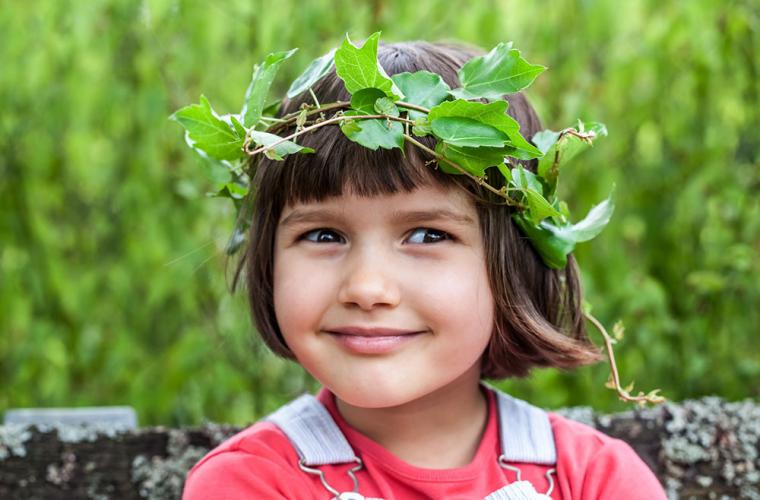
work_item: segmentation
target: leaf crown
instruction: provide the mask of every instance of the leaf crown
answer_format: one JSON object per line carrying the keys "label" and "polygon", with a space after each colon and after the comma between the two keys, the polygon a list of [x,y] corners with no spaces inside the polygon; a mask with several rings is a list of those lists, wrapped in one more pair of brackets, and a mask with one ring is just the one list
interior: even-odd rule
{"label": "leaf crown", "polygon": [[[276,118],[280,100],[268,106],[269,90],[281,65],[298,50],[269,53],[261,64],[255,64],[240,114],[218,115],[203,95],[198,103],[181,108],[170,117],[185,127],[186,143],[202,157],[225,172],[215,191],[209,195],[231,198],[238,212],[236,226],[227,248],[229,254],[235,253],[244,243],[250,218],[245,209],[252,196],[248,165],[254,165],[262,156],[278,161],[291,154],[310,154],[315,150],[298,144],[297,137],[324,126],[337,125],[347,138],[371,150],[401,148],[408,142],[428,153],[444,173],[467,176],[515,208],[512,218],[548,267],[562,269],[576,244],[594,238],[609,221],[614,207],[610,197],[593,207],[580,222],[571,222],[567,203],[559,199],[557,192],[560,171],[566,163],[591,146],[596,138],[607,135],[606,127],[600,123],[583,123],[558,131],[544,130],[534,135],[531,142],[521,135],[519,123],[507,113],[508,103],[502,96],[526,89],[546,67],[527,62],[510,43],[500,43],[486,54],[469,60],[457,71],[460,87],[452,89],[436,74],[428,71],[406,72],[388,76],[376,58],[380,32],[376,32],[357,47],[347,35],[341,46],[314,60],[290,86],[286,96],[291,99],[309,91],[314,102],[293,113]],[[350,102],[320,103],[311,87],[334,68],[351,96]],[[536,172],[528,171],[515,160],[537,160]],[[435,149],[430,149],[416,139],[426,136],[435,137]],[[496,188],[487,182],[487,175],[503,176],[501,187]],[[295,131],[287,135],[279,134],[294,127]],[[332,117],[326,118],[325,111],[333,111]]]}

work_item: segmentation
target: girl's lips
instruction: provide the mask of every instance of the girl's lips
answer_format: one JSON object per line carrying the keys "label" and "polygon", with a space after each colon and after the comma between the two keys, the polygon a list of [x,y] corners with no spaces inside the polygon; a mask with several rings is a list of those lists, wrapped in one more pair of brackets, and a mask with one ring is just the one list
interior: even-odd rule
{"label": "girl's lips", "polygon": [[327,332],[339,343],[348,350],[358,354],[382,354],[390,352],[416,339],[422,332],[413,332],[401,334],[389,335],[361,335],[347,334],[336,332]]}

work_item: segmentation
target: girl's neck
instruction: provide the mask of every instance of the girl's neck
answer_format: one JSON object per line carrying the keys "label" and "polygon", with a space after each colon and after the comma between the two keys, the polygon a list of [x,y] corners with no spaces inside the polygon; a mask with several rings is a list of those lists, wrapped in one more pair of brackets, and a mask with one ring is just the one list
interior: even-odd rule
{"label": "girl's neck", "polygon": [[414,466],[438,469],[461,467],[470,463],[477,452],[488,418],[487,400],[479,385],[479,374],[464,377],[434,392],[399,406],[384,408],[363,408],[349,405],[336,397],[337,408],[348,424],[382,446],[397,457]]}

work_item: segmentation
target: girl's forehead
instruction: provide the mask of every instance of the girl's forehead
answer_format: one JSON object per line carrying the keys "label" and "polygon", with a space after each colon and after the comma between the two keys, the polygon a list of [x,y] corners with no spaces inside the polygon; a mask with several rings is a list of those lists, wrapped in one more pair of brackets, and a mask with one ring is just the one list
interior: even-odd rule
{"label": "girl's forehead", "polygon": [[460,215],[463,220],[469,219],[476,220],[476,209],[473,200],[459,188],[434,185],[418,187],[410,191],[401,191],[389,194],[365,195],[356,194],[349,191],[340,195],[327,197],[319,201],[297,201],[286,205],[283,209],[280,221],[287,219],[294,212],[301,213],[305,211],[327,209],[350,214],[357,211],[375,210],[385,212],[410,211],[438,211]]}

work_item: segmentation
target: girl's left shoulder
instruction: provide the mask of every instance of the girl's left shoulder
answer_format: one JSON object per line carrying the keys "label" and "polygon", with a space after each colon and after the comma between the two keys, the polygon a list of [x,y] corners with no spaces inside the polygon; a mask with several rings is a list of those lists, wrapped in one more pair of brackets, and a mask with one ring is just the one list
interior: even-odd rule
{"label": "girl's left shoulder", "polygon": [[614,446],[621,443],[628,446],[624,441],[610,436],[588,425],[553,412],[548,412],[549,419],[558,448],[563,445],[570,445],[569,449],[558,449],[558,453],[567,452],[583,452],[581,456],[576,456],[575,459],[580,459],[584,456],[595,452],[607,446]]}
{"label": "girl's left shoulder", "polygon": [[582,498],[666,499],[665,494],[661,485],[651,469],[633,449],[629,444],[621,440],[607,435],[587,425],[567,418],[555,413],[548,413],[554,435],[557,452],[557,468],[571,492],[583,491]]}

